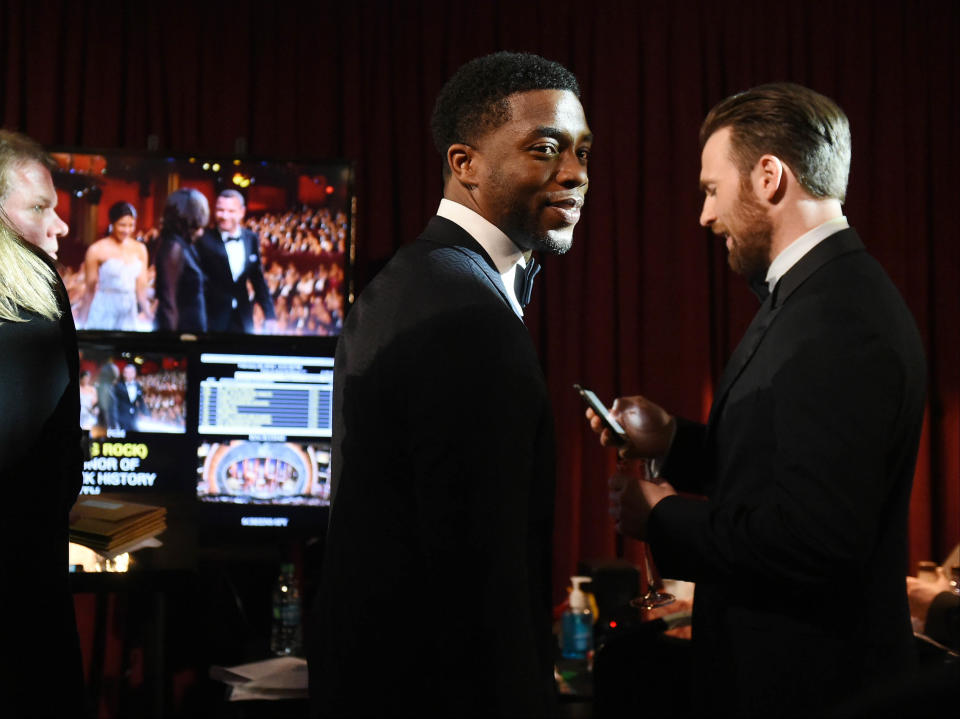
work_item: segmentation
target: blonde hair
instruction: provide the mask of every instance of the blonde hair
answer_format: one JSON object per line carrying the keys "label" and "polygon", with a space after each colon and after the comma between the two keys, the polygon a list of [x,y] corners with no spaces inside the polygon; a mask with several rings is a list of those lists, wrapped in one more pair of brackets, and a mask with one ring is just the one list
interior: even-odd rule
{"label": "blonde hair", "polygon": [[21,322],[28,319],[21,314],[24,310],[51,320],[58,320],[61,315],[55,288],[57,279],[55,271],[16,235],[4,222],[0,220],[0,321]]}
{"label": "blonde hair", "polygon": [[[40,255],[41,251],[26,242],[12,229],[12,225],[0,205],[0,321],[22,322],[28,319],[22,316],[23,310],[55,321],[62,315],[57,300],[56,288],[58,281],[55,270]],[[5,129],[0,129],[0,201],[5,200],[11,188],[9,173],[13,167],[24,162],[35,161],[50,169],[51,160],[40,145],[27,136]]]}

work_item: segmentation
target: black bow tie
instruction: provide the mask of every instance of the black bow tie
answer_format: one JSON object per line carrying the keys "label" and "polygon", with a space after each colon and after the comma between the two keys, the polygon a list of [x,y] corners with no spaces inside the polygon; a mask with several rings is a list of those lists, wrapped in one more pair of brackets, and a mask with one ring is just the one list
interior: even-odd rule
{"label": "black bow tie", "polygon": [[540,265],[531,257],[528,261],[525,268],[517,267],[515,273],[515,277],[514,286],[517,299],[521,307],[525,307],[529,304],[532,293],[534,279],[540,269]]}
{"label": "black bow tie", "polygon": [[749,283],[751,289],[761,302],[762,303],[766,300],[770,293],[769,287],[765,279],[756,278]]}
{"label": "black bow tie", "polygon": [[225,236],[224,239],[225,242],[237,241],[241,241],[241,236],[237,235],[238,236]]}

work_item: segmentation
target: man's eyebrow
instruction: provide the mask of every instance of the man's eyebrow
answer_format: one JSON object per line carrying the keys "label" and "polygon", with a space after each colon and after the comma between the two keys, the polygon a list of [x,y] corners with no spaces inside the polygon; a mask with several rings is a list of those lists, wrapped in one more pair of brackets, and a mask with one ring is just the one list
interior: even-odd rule
{"label": "man's eyebrow", "polygon": [[[540,126],[531,131],[530,137],[548,137],[556,140],[560,142],[566,141],[570,139],[570,134],[556,127],[550,126]],[[594,138],[593,133],[588,133],[581,138],[581,142],[585,142],[592,143]]]}

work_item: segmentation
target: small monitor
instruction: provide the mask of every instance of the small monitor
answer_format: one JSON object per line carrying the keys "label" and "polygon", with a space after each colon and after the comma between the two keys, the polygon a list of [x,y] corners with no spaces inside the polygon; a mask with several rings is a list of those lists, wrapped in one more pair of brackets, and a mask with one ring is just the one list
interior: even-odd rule
{"label": "small monitor", "polygon": [[324,519],[316,512],[330,505],[330,442],[332,431],[333,356],[200,352],[198,367],[199,384],[197,417],[196,494],[207,521],[236,528],[269,528],[320,527]]}
{"label": "small monitor", "polygon": [[80,421],[86,439],[81,494],[71,513],[71,540],[110,558],[124,552],[136,552],[135,566],[140,569],[180,569],[192,566],[195,553],[196,520],[191,481],[193,443],[190,439],[189,384],[188,379],[191,357],[188,351],[149,344],[131,336],[124,341],[96,342],[81,338],[79,344],[80,394]]}
{"label": "small monitor", "polygon": [[80,363],[80,427],[88,433],[87,454],[83,474],[82,494],[118,491],[141,493],[156,491],[174,491],[183,485],[183,459],[187,426],[187,356],[181,353],[144,350],[81,341],[79,345]]}

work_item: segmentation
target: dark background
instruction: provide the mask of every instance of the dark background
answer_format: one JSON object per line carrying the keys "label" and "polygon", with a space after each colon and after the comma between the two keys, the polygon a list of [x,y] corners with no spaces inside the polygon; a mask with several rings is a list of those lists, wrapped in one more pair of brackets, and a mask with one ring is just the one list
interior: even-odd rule
{"label": "dark background", "polygon": [[464,60],[499,49],[534,51],[568,65],[581,80],[584,107],[596,138],[590,169],[592,185],[572,251],[564,258],[547,258],[527,317],[553,394],[559,445],[555,577],[557,599],[579,559],[640,555],[633,542],[621,547],[606,511],[606,481],[614,459],[588,435],[574,381],[591,386],[603,400],[640,391],[686,417],[705,419],[717,376],[757,306],[751,294],[726,267],[725,248],[697,224],[699,212],[697,129],[708,108],[728,94],[770,80],[795,80],[835,98],[850,116],[854,158],[846,214],[900,289],[917,320],[929,359],[929,401],[911,508],[911,572],[919,559],[941,559],[960,538],[960,412],[960,237],[957,228],[960,108],[960,4],[950,0],[760,2],[490,1],[421,0],[369,2],[82,2],[29,0],[0,2],[0,123],[50,145],[143,149],[154,135],[161,151],[230,154],[239,146],[252,155],[303,159],[348,158],[356,161],[359,206],[356,281],[361,288],[401,244],[415,238],[440,200],[440,162],[428,135],[432,103],[442,83]]}

